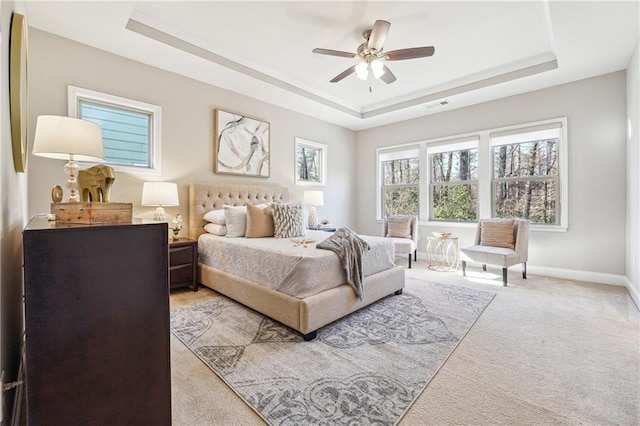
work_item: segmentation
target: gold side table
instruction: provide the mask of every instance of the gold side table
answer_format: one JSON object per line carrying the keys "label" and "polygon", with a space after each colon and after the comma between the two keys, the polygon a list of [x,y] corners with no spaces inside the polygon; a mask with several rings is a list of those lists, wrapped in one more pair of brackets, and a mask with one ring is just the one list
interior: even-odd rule
{"label": "gold side table", "polygon": [[457,271],[459,267],[460,259],[458,243],[458,238],[452,234],[446,237],[437,237],[435,236],[427,237],[427,246],[428,268],[433,270],[442,271]]}

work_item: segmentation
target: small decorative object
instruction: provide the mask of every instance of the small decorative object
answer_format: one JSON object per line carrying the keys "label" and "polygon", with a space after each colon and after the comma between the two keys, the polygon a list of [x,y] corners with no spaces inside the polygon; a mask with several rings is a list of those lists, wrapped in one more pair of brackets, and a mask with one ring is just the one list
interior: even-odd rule
{"label": "small decorative object", "polygon": [[172,221],[173,227],[171,228],[173,232],[173,239],[176,240],[178,239],[178,235],[181,230],[182,230],[182,226],[183,220],[181,214],[177,214],[173,220]]}
{"label": "small decorative object", "polygon": [[318,229],[318,221],[316,209],[316,206],[324,206],[323,197],[323,192],[316,190],[305,190],[303,198],[303,203],[310,206],[309,210],[308,227],[310,229]]}
{"label": "small decorative object", "polygon": [[62,188],[58,185],[57,185],[52,188],[51,196],[54,203],[59,203],[62,201],[63,197],[63,192]]}
{"label": "small decorative object", "polygon": [[326,185],[327,145],[306,140],[301,138],[295,138],[296,176],[296,184],[301,185]]}
{"label": "small decorative object", "polygon": [[69,177],[66,185],[70,192],[68,202],[81,202],[77,187],[77,180],[79,167],[75,161],[104,161],[101,127],[93,122],[74,118],[59,116],[39,116],[37,120],[34,141],[33,155],[57,159],[67,159],[68,163],[64,167],[64,171]]}
{"label": "small decorative object", "polygon": [[434,232],[432,232],[433,236],[437,238],[441,238],[445,239],[451,236],[452,234],[452,233]]}
{"label": "small decorative object", "polygon": [[28,96],[27,31],[27,22],[22,14],[12,13],[9,43],[9,86],[10,108],[10,118],[12,145],[15,172],[25,172],[28,152],[27,119],[28,114],[27,103]]}
{"label": "small decorative object", "polygon": [[179,204],[177,185],[176,183],[166,182],[145,182],[143,186],[141,206],[158,206],[153,217],[153,220],[158,221],[167,222],[167,217],[163,207],[166,206],[178,206]]}
{"label": "small decorative object", "polygon": [[214,135],[215,139],[214,148],[214,172],[222,174],[229,174],[258,177],[269,177],[270,171],[269,157],[270,153],[270,127],[269,123],[245,116],[216,109],[214,113],[214,120],[215,128]]}
{"label": "small decorative object", "polygon": [[107,165],[96,165],[89,168],[85,169],[79,171],[78,180],[78,184],[81,200],[85,202],[109,202],[111,188],[115,180],[115,176],[114,169]]}

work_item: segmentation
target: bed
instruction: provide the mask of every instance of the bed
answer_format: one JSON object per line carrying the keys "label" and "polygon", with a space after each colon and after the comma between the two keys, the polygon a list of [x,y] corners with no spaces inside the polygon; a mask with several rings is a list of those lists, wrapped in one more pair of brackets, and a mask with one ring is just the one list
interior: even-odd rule
{"label": "bed", "polygon": [[[288,275],[286,280],[276,280],[276,284],[270,287],[261,282],[256,272],[246,273],[243,268],[254,258],[263,258],[258,255],[250,255],[251,250],[261,250],[270,245],[273,251],[279,251],[278,245],[292,247],[291,241],[276,238],[253,239],[217,237],[206,233],[204,229],[206,222],[203,217],[208,211],[221,208],[225,205],[236,206],[274,202],[289,203],[289,189],[274,185],[248,185],[201,183],[192,183],[189,189],[189,237],[199,241],[198,282],[259,312],[301,333],[305,340],[313,340],[319,328],[391,294],[400,294],[404,286],[404,268],[391,264],[384,266],[385,259],[379,265],[370,267],[368,272],[363,256],[364,277],[363,282],[365,291],[361,300],[345,282],[336,282],[335,268],[330,273],[311,275],[300,275],[296,272]],[[304,263],[311,257],[317,257],[326,262],[339,262],[336,255],[330,251],[317,249],[312,242],[309,247],[300,249],[300,262]],[[364,256],[384,256],[385,244],[391,244],[378,237],[363,237],[372,247]],[[241,259],[241,262],[210,262],[217,252],[224,248],[231,251],[226,254],[234,259]],[[308,231],[307,237],[318,242],[331,234],[319,231]],[[300,285],[304,289],[300,292],[289,291],[290,287]],[[261,265],[265,271],[270,267]],[[311,286],[304,284],[312,280]],[[319,291],[308,291],[312,287]],[[244,240],[263,240],[249,242]],[[244,252],[246,256],[237,256]],[[242,269],[238,269],[238,264],[242,265]]]}

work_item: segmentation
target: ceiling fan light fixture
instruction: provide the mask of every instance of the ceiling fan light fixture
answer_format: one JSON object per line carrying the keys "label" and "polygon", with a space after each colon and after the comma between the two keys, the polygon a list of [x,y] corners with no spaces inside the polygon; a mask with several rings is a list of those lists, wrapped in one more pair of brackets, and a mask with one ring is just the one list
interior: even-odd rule
{"label": "ceiling fan light fixture", "polygon": [[385,72],[383,62],[379,59],[375,59],[370,63],[370,67],[374,77],[376,79],[380,78]]}
{"label": "ceiling fan light fixture", "polygon": [[361,79],[362,80],[367,80],[369,71],[369,67],[367,62],[366,61],[362,61],[356,65],[355,69],[357,77]]}

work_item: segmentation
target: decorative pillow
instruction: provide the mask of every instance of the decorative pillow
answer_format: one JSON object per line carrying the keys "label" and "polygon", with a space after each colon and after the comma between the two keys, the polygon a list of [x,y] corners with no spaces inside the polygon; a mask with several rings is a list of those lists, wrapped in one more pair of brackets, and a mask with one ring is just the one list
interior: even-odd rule
{"label": "decorative pillow", "polygon": [[514,220],[481,220],[481,228],[480,245],[487,246],[507,248],[514,250],[515,246]]}
{"label": "decorative pillow", "polygon": [[208,212],[204,215],[203,219],[208,222],[220,225],[225,225],[226,223],[225,218],[225,214],[224,209],[219,209],[215,210],[212,210]]}
{"label": "decorative pillow", "polygon": [[251,238],[274,237],[274,229],[273,208],[269,206],[263,208],[255,205],[247,204],[247,221],[245,238]]}
{"label": "decorative pillow", "polygon": [[227,230],[226,237],[244,237],[246,230],[246,223],[247,219],[246,206],[224,206],[224,210]]}
{"label": "decorative pillow", "polygon": [[387,218],[387,237],[404,238],[411,238],[411,219],[413,219],[409,216],[405,217],[392,216]]}
{"label": "decorative pillow", "polygon": [[207,232],[212,234],[221,236],[225,236],[227,232],[227,228],[225,225],[221,225],[213,223],[208,223],[204,228]]}
{"label": "decorative pillow", "polygon": [[305,229],[302,206],[301,203],[277,204],[273,204],[274,237],[279,238],[288,238],[301,236],[305,236]]}

